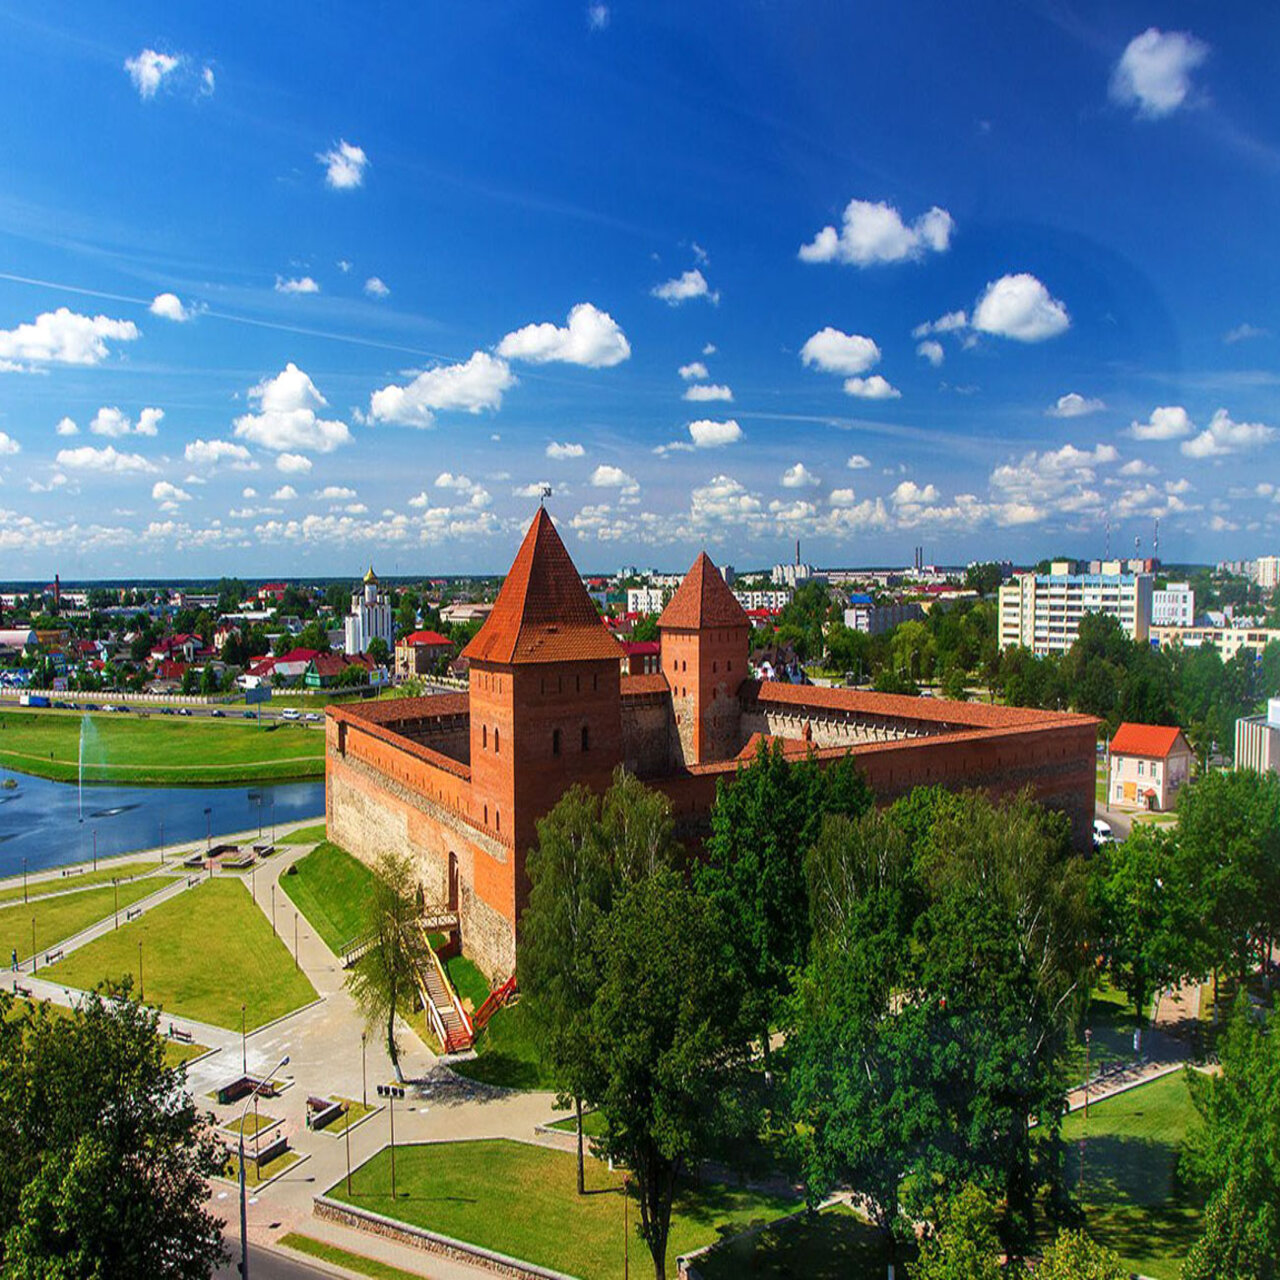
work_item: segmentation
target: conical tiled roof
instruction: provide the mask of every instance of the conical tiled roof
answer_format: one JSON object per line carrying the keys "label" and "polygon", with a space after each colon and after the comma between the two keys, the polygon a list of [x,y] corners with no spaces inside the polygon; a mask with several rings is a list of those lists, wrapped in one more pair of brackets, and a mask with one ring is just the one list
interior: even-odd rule
{"label": "conical tiled roof", "polygon": [[707,554],[703,551],[695,561],[659,618],[658,627],[694,630],[715,627],[750,627],[750,620]]}
{"label": "conical tiled roof", "polygon": [[489,619],[462,653],[470,660],[508,664],[550,662],[621,657],[621,647],[604,626],[545,508],[539,508],[506,578]]}

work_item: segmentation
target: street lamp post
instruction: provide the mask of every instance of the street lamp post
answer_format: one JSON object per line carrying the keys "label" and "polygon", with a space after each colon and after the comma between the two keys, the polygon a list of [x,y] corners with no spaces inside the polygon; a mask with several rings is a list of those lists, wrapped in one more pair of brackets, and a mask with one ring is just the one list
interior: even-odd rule
{"label": "street lamp post", "polygon": [[404,1099],[405,1091],[401,1085],[380,1085],[376,1086],[378,1095],[387,1098],[389,1110],[390,1134],[391,1190],[393,1202],[396,1197],[396,1180],[394,1134],[394,1102],[396,1098]]}
{"label": "street lamp post", "polygon": [[142,941],[139,939],[138,946],[139,991],[139,1001],[144,1003],[145,995],[145,989],[143,979],[143,972]]}
{"label": "street lamp post", "polygon": [[249,1273],[247,1239],[247,1211],[244,1134],[244,1125],[249,1102],[255,1101],[259,1091],[267,1081],[273,1078],[278,1071],[289,1063],[289,1056],[285,1055],[264,1079],[256,1083],[251,1094],[242,1108],[239,1126],[239,1180],[240,1202],[241,1253],[240,1272],[242,1280],[248,1280]]}
{"label": "street lamp post", "polygon": [[273,882],[271,886],[271,917],[273,936],[277,936],[275,916],[275,883]]}
{"label": "street lamp post", "polygon": [[295,911],[294,949],[295,951],[295,970],[300,969],[298,954],[298,912]]}
{"label": "street lamp post", "polygon": [[27,878],[27,858],[23,857],[23,899],[25,905],[28,901]]}
{"label": "street lamp post", "polygon": [[38,960],[36,942],[36,919],[32,916],[32,971],[33,975],[37,972]]}
{"label": "street lamp post", "polygon": [[272,833],[271,841],[274,846],[276,835],[274,813],[274,796],[272,796],[270,800],[270,810]]}
{"label": "street lamp post", "polygon": [[119,882],[118,877],[113,877],[112,881],[114,892],[114,900],[115,904],[114,911],[114,929],[118,931],[119,927],[118,909],[119,911],[118,896],[118,888]]}
{"label": "street lamp post", "polygon": [[97,854],[97,837],[96,828],[92,831],[93,841],[93,868],[96,872]]}
{"label": "street lamp post", "polygon": [[160,839],[160,865],[164,865],[165,852],[164,841],[164,824],[162,818],[159,823]]}
{"label": "street lamp post", "polygon": [[362,1105],[367,1109],[368,1105],[367,1100],[367,1058],[366,1053],[367,1033],[362,1030],[361,1035],[362,1065]]}
{"label": "street lamp post", "polygon": [[259,840],[261,840],[262,834],[262,813],[261,809],[262,803],[262,798],[260,793],[257,798],[258,822],[258,832]]}
{"label": "street lamp post", "polygon": [[211,807],[204,807],[204,813],[206,817],[207,831],[207,853],[211,852]]}
{"label": "street lamp post", "polygon": [[242,1013],[242,1072],[247,1075],[247,1043],[246,1020],[246,1005],[242,1003],[241,1011]]}

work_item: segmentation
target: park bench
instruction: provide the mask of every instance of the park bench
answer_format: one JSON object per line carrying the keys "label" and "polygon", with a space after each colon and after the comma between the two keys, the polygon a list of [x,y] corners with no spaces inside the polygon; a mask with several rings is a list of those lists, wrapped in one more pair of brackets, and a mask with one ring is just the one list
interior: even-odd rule
{"label": "park bench", "polygon": [[126,913],[126,920],[130,921],[136,918],[142,914],[143,909],[140,905],[139,907],[127,908]]}
{"label": "park bench", "polygon": [[61,872],[62,877],[66,877],[85,874],[87,869],[84,867],[79,867],[77,868],[71,868],[63,869]]}
{"label": "park bench", "polygon": [[255,1150],[253,1158],[259,1170],[273,1160],[282,1155],[289,1149],[289,1142],[287,1136],[281,1132],[265,1146],[258,1146]]}
{"label": "park bench", "polygon": [[205,859],[203,854],[196,852],[184,859],[182,865],[191,868],[202,867]]}
{"label": "park bench", "polygon": [[59,949],[46,953],[45,960],[46,965],[50,965],[55,963],[63,957],[63,949]]}
{"label": "park bench", "polygon": [[225,843],[213,846],[208,852],[206,856],[210,859],[216,858],[226,854],[238,854],[240,850],[238,845]]}
{"label": "park bench", "polygon": [[346,1112],[347,1106],[345,1102],[310,1095],[307,1099],[307,1126],[313,1130],[320,1130]]}
{"label": "park bench", "polygon": [[171,1022],[168,1029],[168,1036],[174,1040],[189,1044],[194,1043],[194,1038],[192,1033],[175,1027]]}
{"label": "park bench", "polygon": [[253,846],[253,852],[260,858],[264,858],[272,855],[275,851],[275,844],[258,844]]}
{"label": "park bench", "polygon": [[30,999],[32,995],[31,988],[19,985],[15,980],[13,984],[13,991],[15,995],[25,998]]}
{"label": "park bench", "polygon": [[226,1105],[247,1097],[257,1088],[259,1096],[268,1098],[276,1096],[276,1091],[271,1081],[263,1081],[256,1077],[245,1075],[233,1080],[217,1090],[217,1100],[219,1104]]}
{"label": "park bench", "polygon": [[251,855],[243,855],[228,860],[224,860],[222,864],[224,869],[235,870],[249,869],[254,863],[254,857]]}

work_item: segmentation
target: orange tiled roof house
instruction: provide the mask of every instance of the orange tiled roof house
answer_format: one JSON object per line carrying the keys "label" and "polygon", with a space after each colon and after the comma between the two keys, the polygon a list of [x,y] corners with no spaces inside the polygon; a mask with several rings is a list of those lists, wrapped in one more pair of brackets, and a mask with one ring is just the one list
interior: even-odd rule
{"label": "orange tiled roof house", "polygon": [[618,643],[604,627],[548,514],[539,508],[485,625],[464,652],[470,663],[468,693],[327,709],[326,798],[329,837],[369,863],[386,850],[407,854],[417,863],[427,899],[457,910],[463,948],[493,978],[514,970],[519,917],[527,892],[525,855],[536,839],[535,824],[575,782],[603,790],[620,763],[669,797],[681,832],[694,839],[704,830],[719,778],[731,776],[761,735],[781,739],[789,754],[812,750],[821,763],[851,752],[881,802],[925,784],[984,788],[997,795],[1032,786],[1042,801],[1069,813],[1080,845],[1086,845],[1093,815],[1095,720],[1061,713],[753,681],[748,666],[750,622],[709,557],[701,554],[660,617],[660,673],[623,677]]}

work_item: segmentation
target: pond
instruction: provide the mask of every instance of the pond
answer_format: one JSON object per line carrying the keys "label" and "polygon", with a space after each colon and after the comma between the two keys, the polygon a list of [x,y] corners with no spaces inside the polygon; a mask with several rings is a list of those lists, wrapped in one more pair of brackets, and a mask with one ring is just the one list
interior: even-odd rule
{"label": "pond", "polygon": [[21,874],[24,857],[30,870],[90,860],[96,854],[100,858],[142,849],[185,844],[261,827],[266,839],[271,837],[273,820],[278,825],[324,816],[325,789],[323,780],[235,787],[173,788],[86,784],[83,791],[83,822],[78,786],[0,769],[0,878]]}

